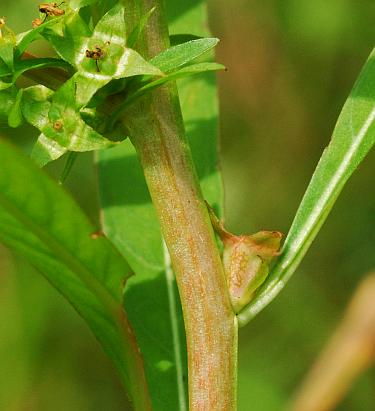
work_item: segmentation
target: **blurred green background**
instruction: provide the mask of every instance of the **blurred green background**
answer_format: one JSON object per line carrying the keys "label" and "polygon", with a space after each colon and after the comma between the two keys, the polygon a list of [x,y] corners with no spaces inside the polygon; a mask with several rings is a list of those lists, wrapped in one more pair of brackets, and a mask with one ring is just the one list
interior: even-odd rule
{"label": "blurred green background", "polygon": [[[213,33],[222,40],[218,48],[218,60],[229,68],[219,78],[221,104],[221,154],[226,193],[227,226],[234,232],[253,232],[262,229],[277,229],[286,233],[316,164],[329,138],[340,110],[363,64],[375,43],[375,3],[371,0],[263,0],[209,1],[210,23]],[[239,368],[239,411],[271,411],[283,409],[336,326],[354,289],[364,275],[375,267],[375,193],[374,152],[372,152],[348,184],[296,275],[277,299],[240,333]],[[114,411],[127,409],[127,401],[112,366],[82,321],[56,291],[25,262],[0,247],[0,411]],[[95,172],[90,155],[81,155],[66,184],[92,219],[97,219],[97,195],[95,187]],[[375,410],[375,372],[372,368],[358,379],[339,409],[350,411]],[[38,2],[30,0],[1,0],[0,11],[16,31],[26,30],[35,16]],[[27,150],[35,133],[27,127],[14,131],[0,125],[0,132]],[[56,173],[62,164],[58,163],[49,170]]]}

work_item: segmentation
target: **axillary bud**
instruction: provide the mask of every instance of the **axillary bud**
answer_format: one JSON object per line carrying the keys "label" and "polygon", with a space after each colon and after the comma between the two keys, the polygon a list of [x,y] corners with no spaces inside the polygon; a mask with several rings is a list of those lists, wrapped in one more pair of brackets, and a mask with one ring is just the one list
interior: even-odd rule
{"label": "axillary bud", "polygon": [[273,258],[278,257],[283,234],[277,231],[260,231],[251,235],[234,235],[226,230],[216,216],[211,208],[209,207],[211,221],[215,230],[220,237],[224,247],[223,254],[223,264],[225,272],[229,294],[233,308],[236,313],[240,312],[252,299],[256,291],[263,283],[269,274],[270,264]]}

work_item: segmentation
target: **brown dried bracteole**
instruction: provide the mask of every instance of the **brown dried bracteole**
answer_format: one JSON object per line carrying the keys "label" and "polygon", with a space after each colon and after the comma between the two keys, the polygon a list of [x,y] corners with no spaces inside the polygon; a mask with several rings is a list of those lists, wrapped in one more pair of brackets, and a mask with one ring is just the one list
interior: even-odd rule
{"label": "brown dried bracteole", "polygon": [[105,235],[103,231],[99,230],[98,231],[91,233],[90,237],[95,240],[102,237],[105,237]]}
{"label": "brown dried bracteole", "polygon": [[226,277],[229,294],[234,311],[238,313],[253,299],[256,292],[266,279],[269,273],[271,260],[280,255],[280,249],[282,233],[275,231],[269,231],[263,230],[251,235],[234,235],[225,229],[222,222],[218,219],[213,210],[207,203],[209,213],[213,227],[216,232],[220,237],[224,247],[223,254],[223,264]]}
{"label": "brown dried bracteole", "polygon": [[95,46],[94,50],[86,50],[85,54],[87,58],[93,59],[95,62],[97,70],[97,72],[100,72],[98,61],[99,60],[105,56],[105,52],[101,47],[97,46]]}
{"label": "brown dried bracteole", "polygon": [[57,120],[53,125],[54,130],[57,131],[61,131],[63,127],[63,124],[61,120]]}
{"label": "brown dried bracteole", "polygon": [[49,3],[41,3],[39,6],[39,12],[46,15],[42,23],[38,24],[39,22],[35,21],[39,19],[36,19],[32,22],[38,25],[37,26],[44,23],[46,20],[48,16],[61,16],[65,14],[65,11],[59,8],[66,1],[64,1],[59,4],[55,2]]}
{"label": "brown dried bracteole", "polygon": [[7,18],[3,17],[1,18],[0,19],[0,38],[2,38],[2,30],[1,30],[6,24],[6,19]]}
{"label": "brown dried bracteole", "polygon": [[39,18],[37,18],[33,20],[32,23],[32,27],[35,28],[39,27],[42,23],[43,25],[43,20]]}

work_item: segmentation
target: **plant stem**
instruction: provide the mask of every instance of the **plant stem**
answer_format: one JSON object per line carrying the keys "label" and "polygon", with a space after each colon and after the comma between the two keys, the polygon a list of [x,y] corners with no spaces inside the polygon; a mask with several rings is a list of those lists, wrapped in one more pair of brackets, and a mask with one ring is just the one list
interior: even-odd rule
{"label": "plant stem", "polygon": [[[129,129],[132,141],[138,152],[153,201],[157,212],[176,276],[183,310],[187,341],[189,381],[189,410],[194,411],[235,411],[237,407],[236,395],[237,381],[237,319],[231,307],[222,265],[207,210],[196,175],[189,146],[186,139],[176,85],[172,83],[162,87],[148,94],[137,102],[124,114],[122,121]],[[130,32],[141,16],[146,13],[153,7],[157,7],[144,32],[144,38],[139,43],[139,50],[145,57],[152,57],[169,46],[169,38],[165,15],[161,0],[123,0],[126,7],[126,24]],[[56,73],[48,69],[52,83],[47,85],[55,90],[60,83],[60,72]],[[40,80],[38,73],[28,73],[28,77]]]}
{"label": "plant stem", "polygon": [[[190,410],[230,411],[236,409],[237,326],[237,322],[230,303],[222,265],[208,214],[197,179],[188,144],[186,140],[176,84],[169,84],[147,95],[128,109],[122,120],[129,130],[132,142],[137,149],[151,195],[157,212],[176,276],[183,309],[188,349],[189,392]],[[139,0],[138,5],[131,1],[126,4],[129,16],[137,18],[155,6],[157,7],[146,28],[140,52],[149,59],[170,45],[165,15],[161,0]]]}

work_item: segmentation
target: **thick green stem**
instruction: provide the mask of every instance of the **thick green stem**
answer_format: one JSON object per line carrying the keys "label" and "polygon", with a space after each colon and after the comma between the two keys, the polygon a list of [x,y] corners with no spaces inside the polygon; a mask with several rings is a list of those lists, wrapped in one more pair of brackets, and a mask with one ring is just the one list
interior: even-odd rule
{"label": "thick green stem", "polygon": [[[206,206],[204,202],[194,168],[189,147],[186,139],[176,86],[173,84],[162,87],[146,96],[128,110],[123,119],[130,132],[131,139],[137,150],[142,164],[151,195],[159,217],[164,237],[169,250],[179,289],[184,316],[188,350],[189,392],[190,410],[231,411],[236,409],[237,324],[230,302],[222,265]],[[168,46],[168,32],[164,17],[164,11],[160,0],[139,0],[138,8],[130,9],[131,4],[127,4],[128,15],[136,16],[156,6],[156,10],[147,28],[140,51],[148,57],[153,56]]]}
{"label": "thick green stem", "polygon": [[[189,386],[189,410],[236,411],[237,339],[237,320],[230,303],[222,265],[205,203],[203,199],[186,139],[176,86],[169,84],[149,94],[134,105],[124,114],[123,122],[129,129],[132,141],[138,151],[152,198],[158,214],[165,239],[176,275],[183,309],[188,349]],[[123,0],[126,7],[126,22],[129,30],[135,25],[140,16],[156,5],[156,9],[145,31],[145,36],[139,47],[142,54],[149,57],[153,56],[169,45],[168,31],[161,0]],[[148,394],[144,404],[134,404],[136,409],[150,409]],[[60,79],[55,73],[50,72],[53,82]],[[142,393],[132,396],[139,399],[142,397]]]}

